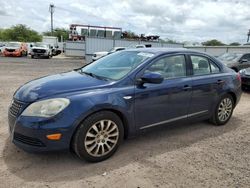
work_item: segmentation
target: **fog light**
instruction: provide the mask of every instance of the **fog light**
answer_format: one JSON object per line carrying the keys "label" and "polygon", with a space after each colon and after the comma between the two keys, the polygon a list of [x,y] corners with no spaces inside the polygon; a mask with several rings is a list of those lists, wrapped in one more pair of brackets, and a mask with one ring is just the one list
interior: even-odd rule
{"label": "fog light", "polygon": [[46,139],[53,140],[60,140],[62,135],[61,133],[57,133],[56,134],[52,134],[45,136],[48,138]]}

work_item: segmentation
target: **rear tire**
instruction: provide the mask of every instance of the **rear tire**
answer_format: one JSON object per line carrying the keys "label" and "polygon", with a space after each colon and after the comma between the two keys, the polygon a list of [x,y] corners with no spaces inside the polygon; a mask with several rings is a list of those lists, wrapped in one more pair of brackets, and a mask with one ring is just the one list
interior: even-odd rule
{"label": "rear tire", "polygon": [[234,102],[233,97],[229,94],[227,94],[222,96],[217,105],[213,114],[213,115],[210,120],[213,124],[218,126],[223,125],[225,125],[230,119],[232,115],[234,108]]}
{"label": "rear tire", "polygon": [[83,121],[78,128],[73,138],[72,145],[73,149],[77,155],[80,159],[84,159],[90,162],[99,162],[104,160],[112,156],[115,152],[121,143],[123,139],[124,135],[124,130],[123,125],[121,120],[115,113],[108,111],[101,111],[90,116]]}

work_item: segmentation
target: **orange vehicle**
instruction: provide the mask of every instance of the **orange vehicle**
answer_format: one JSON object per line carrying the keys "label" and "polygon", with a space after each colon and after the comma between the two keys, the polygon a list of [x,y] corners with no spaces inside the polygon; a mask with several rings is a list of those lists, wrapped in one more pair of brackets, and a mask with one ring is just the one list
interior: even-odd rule
{"label": "orange vehicle", "polygon": [[27,45],[25,43],[19,42],[10,42],[8,43],[7,43],[3,52],[3,55],[6,56],[14,56],[16,57],[27,56],[28,52],[27,49]]}

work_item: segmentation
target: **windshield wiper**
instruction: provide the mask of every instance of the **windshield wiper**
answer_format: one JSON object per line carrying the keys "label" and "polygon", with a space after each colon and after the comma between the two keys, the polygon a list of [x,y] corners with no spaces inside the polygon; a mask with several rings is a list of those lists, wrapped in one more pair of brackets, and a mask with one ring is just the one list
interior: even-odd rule
{"label": "windshield wiper", "polygon": [[90,72],[80,71],[82,73],[95,78],[102,80],[106,80],[107,81],[111,79],[104,77],[103,77]]}

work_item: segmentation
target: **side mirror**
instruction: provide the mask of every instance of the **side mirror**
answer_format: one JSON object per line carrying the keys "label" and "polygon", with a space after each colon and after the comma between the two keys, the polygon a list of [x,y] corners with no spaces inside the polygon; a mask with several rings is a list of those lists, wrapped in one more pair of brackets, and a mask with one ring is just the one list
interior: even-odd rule
{"label": "side mirror", "polygon": [[32,43],[31,45],[30,43],[30,47],[33,47]]}
{"label": "side mirror", "polygon": [[53,46],[51,46],[50,49],[53,49]]}
{"label": "side mirror", "polygon": [[246,59],[242,59],[241,58],[240,63],[245,63],[249,61]]}
{"label": "side mirror", "polygon": [[143,83],[147,83],[158,84],[162,83],[164,79],[162,75],[159,73],[151,72],[147,72],[149,73],[145,73],[141,78],[141,80]]}

